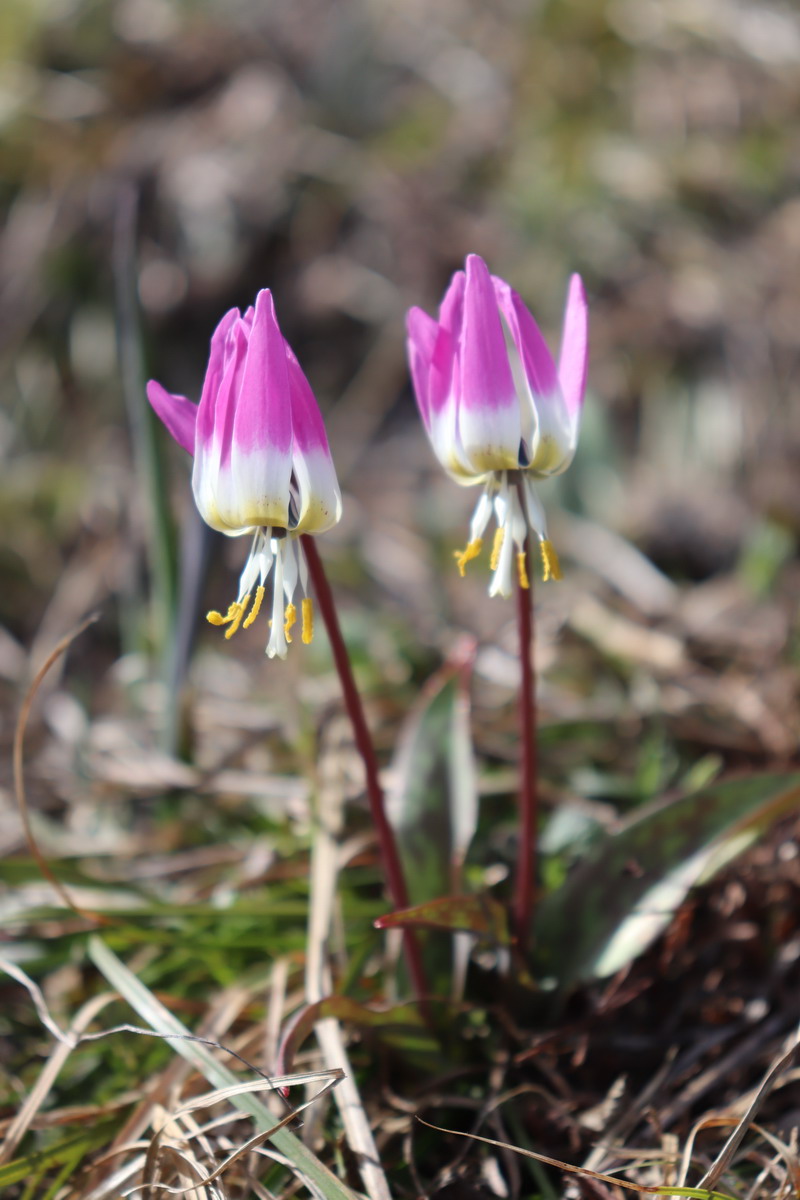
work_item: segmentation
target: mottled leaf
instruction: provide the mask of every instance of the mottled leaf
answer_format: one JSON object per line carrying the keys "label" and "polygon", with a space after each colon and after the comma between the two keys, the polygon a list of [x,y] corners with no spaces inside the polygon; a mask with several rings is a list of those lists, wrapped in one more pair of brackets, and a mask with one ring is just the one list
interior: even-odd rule
{"label": "mottled leaf", "polygon": [[411,927],[470,932],[497,945],[507,946],[511,943],[506,910],[495,898],[485,895],[447,896],[416,906],[386,914],[374,922],[378,928],[399,928]]}
{"label": "mottled leaf", "polygon": [[788,774],[763,774],[725,780],[684,796],[664,800],[635,815],[599,841],[561,887],[540,903],[536,928],[536,974],[554,976],[563,987],[580,979],[609,975],[643,952],[667,925],[689,890],[750,845],[764,829],[800,803],[800,772]]}

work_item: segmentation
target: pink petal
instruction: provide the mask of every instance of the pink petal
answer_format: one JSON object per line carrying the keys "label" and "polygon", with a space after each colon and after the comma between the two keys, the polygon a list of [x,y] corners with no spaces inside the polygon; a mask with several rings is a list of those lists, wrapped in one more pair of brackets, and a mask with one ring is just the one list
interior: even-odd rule
{"label": "pink petal", "polygon": [[494,287],[486,265],[478,255],[470,255],[467,259],[466,285],[464,295],[464,318],[458,350],[458,427],[464,454],[477,473],[490,470],[514,469],[518,464],[521,429],[520,408],[514,384]]}
{"label": "pink petal", "polygon": [[502,279],[492,277],[498,304],[507,322],[522,361],[526,376],[535,400],[552,395],[558,388],[558,380],[555,365],[549,349],[534,319],[518,294]]}
{"label": "pink petal", "polygon": [[293,528],[300,532],[313,533],[323,532],[337,523],[341,515],[341,496],[322,417],[311,388],[295,356],[287,344],[286,349],[290,392],[293,436],[292,469],[297,492],[297,510],[294,514]]}
{"label": "pink petal", "polygon": [[407,352],[412,383],[419,410],[426,428],[430,430],[430,405],[429,388],[431,367],[439,330],[438,324],[420,308],[412,307],[406,315],[407,341]]}
{"label": "pink petal", "polygon": [[279,328],[270,291],[265,289],[258,294],[244,362],[238,382],[233,431],[233,440],[237,448],[245,452],[257,450],[268,455],[275,451],[285,454],[291,451],[292,424],[285,342]]}
{"label": "pink petal", "polygon": [[218,324],[211,338],[209,359],[197,413],[197,438],[204,443],[210,442],[214,432],[217,396],[223,376],[226,357],[226,345],[231,331],[240,318],[239,309],[230,309]]}
{"label": "pink petal", "polygon": [[558,369],[558,375],[566,405],[572,417],[577,419],[582,407],[585,393],[588,365],[588,306],[584,287],[580,276],[575,274],[571,277],[566,305]]}
{"label": "pink petal", "polygon": [[456,271],[453,276],[440,306],[439,315],[439,322],[440,326],[450,332],[457,341],[462,332],[464,317],[464,300],[467,282],[467,276],[464,271]]}
{"label": "pink petal", "polygon": [[191,454],[194,454],[195,444],[195,429],[198,411],[197,405],[184,396],[168,393],[158,381],[152,380],[147,383],[147,397],[152,407],[176,442]]}

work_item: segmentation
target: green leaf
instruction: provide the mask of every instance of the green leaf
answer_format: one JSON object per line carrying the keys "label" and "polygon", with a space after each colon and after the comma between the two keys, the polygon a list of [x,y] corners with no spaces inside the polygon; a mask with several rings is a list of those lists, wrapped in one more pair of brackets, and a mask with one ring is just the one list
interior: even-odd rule
{"label": "green leaf", "polygon": [[392,782],[387,797],[387,813],[395,832],[412,904],[419,904],[455,890],[460,884],[462,866],[477,825],[478,809],[476,776],[470,731],[469,682],[475,654],[475,641],[465,638],[450,658],[429,681],[409,715],[400,734],[392,767]]}
{"label": "green leaf", "polygon": [[46,1147],[0,1165],[0,1188],[28,1180],[37,1175],[41,1176],[48,1168],[61,1165],[77,1165],[86,1154],[103,1145],[114,1129],[114,1121],[99,1121],[90,1128],[82,1127],[79,1132],[73,1132]]}
{"label": "green leaf", "polygon": [[540,903],[536,925],[535,974],[555,976],[562,987],[583,979],[610,975],[644,951],[667,925],[691,888],[709,877],[746,848],[774,821],[800,803],[800,772],[788,774],[761,774],[731,779],[649,806],[592,846],[590,852],[559,889]]}

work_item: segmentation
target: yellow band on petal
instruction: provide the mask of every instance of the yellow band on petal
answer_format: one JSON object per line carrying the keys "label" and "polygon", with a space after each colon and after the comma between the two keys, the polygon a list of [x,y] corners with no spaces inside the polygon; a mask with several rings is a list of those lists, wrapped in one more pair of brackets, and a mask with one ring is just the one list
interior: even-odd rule
{"label": "yellow band on petal", "polygon": [[257,589],[254,601],[250,611],[243,623],[243,628],[247,628],[254,622],[258,615],[265,595],[265,586],[259,585]]}
{"label": "yellow band on petal", "polygon": [[292,643],[291,630],[296,622],[297,616],[297,612],[296,607],[293,603],[289,603],[286,607],[284,615],[284,633],[287,643]]}
{"label": "yellow band on petal", "polygon": [[461,577],[465,577],[467,563],[478,557],[482,550],[483,546],[483,538],[478,538],[468,543],[463,551],[455,551],[454,554]]}
{"label": "yellow band on petal", "polygon": [[310,644],[313,639],[314,624],[313,617],[313,605],[310,597],[305,597],[302,601],[301,609],[302,617],[302,640],[303,644]]}
{"label": "yellow band on petal", "polygon": [[493,572],[497,569],[505,534],[504,528],[500,527],[495,532],[490,561],[490,568]]}
{"label": "yellow band on petal", "polygon": [[530,583],[527,572],[527,555],[524,550],[517,553],[517,567],[518,577],[521,588],[526,590],[530,588]]}
{"label": "yellow band on petal", "polygon": [[551,579],[558,581],[562,580],[562,575],[558,555],[552,543],[545,539],[540,542],[540,546],[543,568],[543,579],[545,582]]}

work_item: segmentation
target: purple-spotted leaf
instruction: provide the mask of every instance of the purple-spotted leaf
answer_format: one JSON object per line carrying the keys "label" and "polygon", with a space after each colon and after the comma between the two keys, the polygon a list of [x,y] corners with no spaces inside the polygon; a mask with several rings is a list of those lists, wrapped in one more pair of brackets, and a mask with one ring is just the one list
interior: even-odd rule
{"label": "purple-spotted leaf", "polygon": [[714,783],[688,795],[662,800],[635,815],[594,845],[585,859],[576,867],[563,886],[540,903],[536,924],[536,976],[555,976],[562,988],[581,979],[609,976],[644,951],[666,927],[692,887],[704,881],[751,844],[780,817],[800,805],[800,772],[785,774],[757,774]]}
{"label": "purple-spotted leaf", "polygon": [[496,945],[509,946],[511,941],[505,908],[494,897],[483,895],[448,896],[384,915],[373,922],[379,929],[410,927],[469,932]]}

